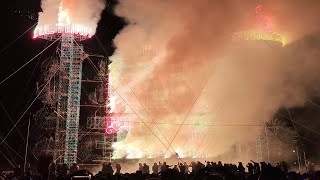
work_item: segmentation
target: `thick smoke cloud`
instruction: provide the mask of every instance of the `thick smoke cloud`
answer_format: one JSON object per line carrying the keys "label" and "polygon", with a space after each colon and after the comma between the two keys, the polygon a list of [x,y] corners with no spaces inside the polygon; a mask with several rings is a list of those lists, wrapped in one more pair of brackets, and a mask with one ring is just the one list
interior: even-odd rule
{"label": "thick smoke cloud", "polygon": [[153,1],[143,0],[137,1],[121,0],[116,10],[117,14],[127,20],[128,24],[119,34],[114,41],[117,48],[116,53],[113,57],[112,72],[114,92],[117,107],[114,111],[136,114],[141,118],[135,118],[136,122],[142,121],[147,122],[148,128],[142,123],[132,123],[132,129],[126,140],[114,146],[122,150],[121,155],[128,153],[138,152],[142,153],[152,152],[160,154],[165,152],[170,142],[175,137],[172,146],[176,152],[194,151],[188,154],[184,152],[184,156],[193,156],[196,151],[198,157],[203,153],[213,157],[228,151],[233,144],[247,144],[254,141],[264,122],[270,120],[275,112],[282,107],[288,107],[303,106],[307,99],[318,94],[318,89],[314,87],[319,81],[318,51],[296,41],[316,30],[317,19],[313,16],[318,15],[316,9],[320,7],[319,3],[285,0],[276,2],[269,0],[264,1],[263,5],[272,20],[272,27],[274,31],[280,31],[292,42],[285,47],[273,42],[255,41],[232,41],[232,34],[237,31],[250,30],[255,27],[255,13],[256,1],[218,0],[187,0]]}
{"label": "thick smoke cloud", "polygon": [[316,0],[308,0],[304,1],[296,0],[281,0],[279,1],[265,0],[264,5],[270,15],[273,19],[274,26],[277,30],[285,33],[288,37],[290,41],[293,41],[303,37],[305,35],[319,30],[320,21],[316,20],[320,17],[320,13],[318,9],[320,6],[320,2]]}
{"label": "thick smoke cloud", "polygon": [[81,25],[89,28],[95,31],[102,12],[105,7],[105,0],[42,0],[41,3],[42,11],[39,15],[39,21],[38,26],[49,25],[56,25],[58,21],[58,16],[60,3],[62,2],[63,9],[67,9],[70,17],[71,23],[77,25]]}

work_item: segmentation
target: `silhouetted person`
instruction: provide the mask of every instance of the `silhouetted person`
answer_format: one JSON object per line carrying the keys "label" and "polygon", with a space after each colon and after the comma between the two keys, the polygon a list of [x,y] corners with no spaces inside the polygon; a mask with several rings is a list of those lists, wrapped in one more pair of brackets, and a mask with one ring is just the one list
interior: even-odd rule
{"label": "silhouetted person", "polygon": [[206,167],[212,167],[211,163],[208,161],[206,163]]}
{"label": "silhouetted person", "polygon": [[248,163],[247,167],[248,169],[248,173],[250,174],[254,174],[254,167],[252,163]]}
{"label": "silhouetted person", "polygon": [[197,173],[197,169],[196,165],[198,165],[194,162],[191,162],[190,166],[191,168],[191,174],[196,174]]}
{"label": "silhouetted person", "polygon": [[184,164],[180,163],[179,166],[180,172],[181,174],[185,174],[186,172],[186,166]]}
{"label": "silhouetted person", "polygon": [[232,174],[235,174],[237,172],[238,168],[235,164],[230,164],[230,169]]}
{"label": "silhouetted person", "polygon": [[195,168],[196,168],[196,172],[194,173],[198,173],[202,168],[205,168],[205,165],[198,161],[197,162]]}
{"label": "silhouetted person", "polygon": [[179,172],[179,169],[177,165],[174,165],[173,170],[177,172]]}
{"label": "silhouetted person", "polygon": [[261,171],[262,171],[267,168],[267,164],[264,162],[260,162]]}
{"label": "silhouetted person", "polygon": [[251,160],[251,161],[254,165],[254,174],[260,174],[261,171],[259,163],[257,163]]}
{"label": "silhouetted person", "polygon": [[107,164],[103,164],[102,171],[101,170],[102,174],[113,174],[113,172],[114,172],[110,162]]}
{"label": "silhouetted person", "polygon": [[107,173],[109,174],[113,174],[114,172],[114,171],[110,162],[107,164]]}
{"label": "silhouetted person", "polygon": [[280,163],[281,168],[282,166],[282,171],[286,173],[288,173],[288,166],[284,161]]}
{"label": "silhouetted person", "polygon": [[242,162],[239,162],[239,164],[237,168],[237,171],[241,173],[245,173],[245,168],[243,166]]}
{"label": "silhouetted person", "polygon": [[139,169],[137,169],[143,173],[143,166],[140,162],[139,165]]}
{"label": "silhouetted person", "polygon": [[189,170],[190,166],[191,165],[188,165],[185,161],[183,164],[186,168],[186,169],[185,173],[188,174],[190,174],[190,168]]}
{"label": "silhouetted person", "polygon": [[145,163],[143,165],[143,172],[142,170],[143,174],[149,174],[150,172],[149,166]]}
{"label": "silhouetted person", "polygon": [[168,166],[167,166],[166,162],[164,162],[161,167],[161,172],[164,172],[168,170]]}
{"label": "silhouetted person", "polygon": [[154,165],[152,167],[153,174],[158,174],[159,173],[158,170],[159,172],[159,167],[157,163],[154,163]]}
{"label": "silhouetted person", "polygon": [[117,163],[116,166],[116,174],[121,174],[121,165]]}

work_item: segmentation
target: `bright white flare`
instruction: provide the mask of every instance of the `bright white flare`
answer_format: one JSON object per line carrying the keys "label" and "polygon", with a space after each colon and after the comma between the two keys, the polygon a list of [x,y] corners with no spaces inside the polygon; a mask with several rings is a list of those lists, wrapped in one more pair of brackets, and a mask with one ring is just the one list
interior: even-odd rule
{"label": "bright white flare", "polygon": [[42,6],[43,12],[39,12],[39,21],[37,26],[34,32],[33,38],[36,38],[44,36],[49,36],[63,33],[70,34],[74,34],[82,37],[82,39],[91,38],[95,33],[98,21],[100,20],[100,15],[104,7],[104,0],[93,0],[89,1],[83,0],[42,0]]}

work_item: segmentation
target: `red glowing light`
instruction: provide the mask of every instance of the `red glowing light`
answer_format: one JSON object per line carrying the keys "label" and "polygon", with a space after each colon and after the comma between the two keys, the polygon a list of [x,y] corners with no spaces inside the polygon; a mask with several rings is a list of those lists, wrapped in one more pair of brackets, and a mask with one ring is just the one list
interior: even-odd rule
{"label": "red glowing light", "polygon": [[263,31],[270,32],[272,27],[271,28],[271,24],[269,18],[264,14],[263,7],[260,3],[256,8],[256,14],[258,26],[259,29]]}
{"label": "red glowing light", "polygon": [[130,127],[130,120],[131,118],[122,114],[109,114],[106,121],[106,128],[105,132],[108,134],[111,134],[119,132],[124,130],[129,131]]}

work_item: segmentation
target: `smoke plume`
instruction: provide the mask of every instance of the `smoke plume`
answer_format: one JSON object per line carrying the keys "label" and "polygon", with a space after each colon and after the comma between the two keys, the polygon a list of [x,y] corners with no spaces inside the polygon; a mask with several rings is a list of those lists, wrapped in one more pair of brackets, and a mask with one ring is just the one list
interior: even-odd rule
{"label": "smoke plume", "polygon": [[305,44],[298,43],[298,39],[303,39],[308,34],[317,30],[319,2],[313,1],[286,0],[280,1],[265,0],[262,5],[266,9],[266,13],[272,21],[272,29],[285,35],[291,44],[284,47],[274,42],[256,41],[232,41],[232,34],[238,31],[251,30],[254,26],[256,1],[250,0],[241,1],[233,0],[186,0],[182,1],[178,0],[141,0],[137,1],[121,0],[116,10],[117,15],[125,18],[128,24],[118,35],[114,41],[117,49],[113,59],[111,76],[116,104],[115,112],[126,112],[135,117],[128,136],[125,140],[114,145],[120,156],[135,157],[158,156],[163,155],[171,142],[172,148],[168,148],[172,156],[176,151],[180,157],[195,157],[207,156],[214,157],[228,151],[233,144],[246,144],[254,142],[264,123],[272,118],[273,114],[281,107],[288,107],[303,106],[306,100],[318,94],[319,75],[320,68],[317,62],[318,50]]}
{"label": "smoke plume", "polygon": [[58,22],[58,17],[60,4],[62,4],[62,8],[67,11],[70,19],[70,23],[74,25],[80,25],[92,29],[94,35],[99,19],[100,21],[100,16],[102,12],[105,7],[105,0],[89,0],[91,1],[85,0],[42,0],[41,3],[42,12],[39,13],[39,21],[38,26],[51,25],[55,26]]}

